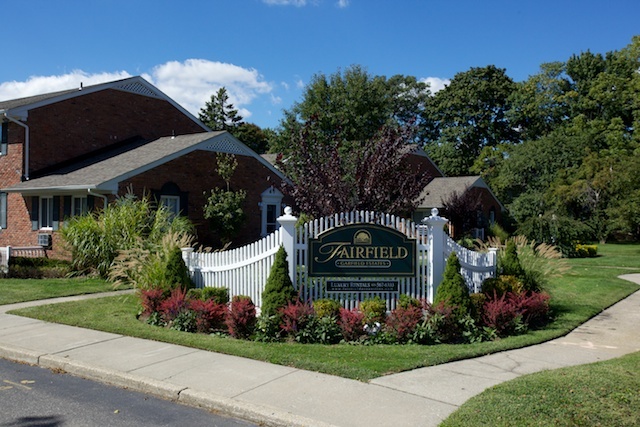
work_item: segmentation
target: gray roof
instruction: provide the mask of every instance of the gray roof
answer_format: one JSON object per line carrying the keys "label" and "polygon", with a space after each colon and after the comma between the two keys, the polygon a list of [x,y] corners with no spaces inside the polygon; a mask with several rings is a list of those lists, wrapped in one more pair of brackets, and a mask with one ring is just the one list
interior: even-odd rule
{"label": "gray roof", "polygon": [[3,191],[30,193],[55,192],[71,192],[86,189],[107,193],[116,193],[119,182],[146,171],[197,149],[247,155],[251,156],[253,152],[228,133],[223,131],[219,131],[160,138],[132,150],[83,166],[70,167],[43,177],[22,182]]}
{"label": "gray roof", "polygon": [[462,176],[458,177],[436,177],[425,187],[419,197],[420,203],[417,209],[444,208],[444,202],[452,196],[454,192],[461,193],[467,189],[472,187],[489,188],[480,176]]}

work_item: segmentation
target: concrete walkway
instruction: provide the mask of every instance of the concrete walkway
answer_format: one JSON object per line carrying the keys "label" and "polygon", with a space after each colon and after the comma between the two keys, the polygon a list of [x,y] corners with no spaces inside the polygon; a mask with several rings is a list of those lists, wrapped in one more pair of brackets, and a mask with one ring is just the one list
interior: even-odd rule
{"label": "concrete walkway", "polygon": [[[84,296],[10,305],[0,307],[0,357],[68,372],[75,375],[213,410],[265,425],[308,426],[436,426],[468,399],[489,387],[529,373],[610,359],[640,350],[640,292],[636,292],[592,319],[564,337],[538,345],[378,378],[366,383],[318,373],[174,345],[35,320],[6,314],[7,310],[57,301],[77,300],[96,296]],[[640,273],[620,277],[640,284]]]}

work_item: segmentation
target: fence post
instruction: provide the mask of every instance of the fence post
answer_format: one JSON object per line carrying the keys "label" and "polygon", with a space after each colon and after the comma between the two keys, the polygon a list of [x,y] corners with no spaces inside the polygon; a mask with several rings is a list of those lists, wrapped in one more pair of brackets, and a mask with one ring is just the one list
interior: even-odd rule
{"label": "fence post", "polygon": [[281,226],[281,238],[282,244],[286,252],[289,266],[289,275],[294,286],[296,286],[296,253],[295,249],[296,237],[296,232],[295,228],[298,218],[292,215],[292,208],[288,206],[284,208],[285,214],[276,219]]}
{"label": "fence post", "polygon": [[431,216],[425,218],[421,221],[426,224],[428,228],[428,257],[430,266],[429,271],[427,285],[428,285],[427,296],[428,301],[433,303],[438,285],[441,283],[446,263],[444,252],[444,247],[445,237],[444,226],[448,223],[448,219],[438,216],[438,209],[434,207],[431,211]]}
{"label": "fence post", "polygon": [[194,251],[194,249],[190,247],[184,247],[186,248],[181,248],[183,260],[186,266],[188,271],[191,273],[193,272],[191,266],[191,262],[192,254]]}

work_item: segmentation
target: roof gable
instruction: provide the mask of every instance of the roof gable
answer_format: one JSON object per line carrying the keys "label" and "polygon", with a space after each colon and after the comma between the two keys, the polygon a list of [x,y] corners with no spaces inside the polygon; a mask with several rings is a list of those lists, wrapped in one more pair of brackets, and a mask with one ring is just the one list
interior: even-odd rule
{"label": "roof gable", "polygon": [[461,192],[470,187],[489,188],[480,176],[462,176],[460,177],[436,177],[425,187],[418,198],[420,201],[418,209],[444,208],[444,201],[448,200],[455,192]]}
{"label": "roof gable", "polygon": [[168,96],[140,76],[134,76],[126,79],[72,89],[56,92],[17,99],[4,101],[0,101],[0,111],[15,118],[23,120],[27,119],[30,110],[88,94],[111,89],[164,100],[168,102],[185,115],[201,126],[204,131],[211,130],[194,116]]}

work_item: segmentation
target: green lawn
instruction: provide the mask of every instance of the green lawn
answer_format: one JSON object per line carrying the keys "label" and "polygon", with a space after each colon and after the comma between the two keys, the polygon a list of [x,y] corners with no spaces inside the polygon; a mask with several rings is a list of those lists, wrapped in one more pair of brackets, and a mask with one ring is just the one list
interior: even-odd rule
{"label": "green lawn", "polygon": [[0,279],[0,305],[10,304],[20,302],[46,299],[67,296],[113,291],[113,284],[100,279],[74,278],[64,278],[62,279]]}
{"label": "green lawn", "polygon": [[147,325],[136,321],[137,301],[134,296],[120,296],[87,301],[51,305],[20,310],[17,314],[50,321],[86,327],[127,335],[175,343],[310,370],[361,380],[367,380],[390,373],[408,370],[530,345],[548,340],[565,334],[594,315],[638,289],[638,285],[616,278],[618,274],[635,271],[626,269],[622,272],[613,268],[602,268],[605,262],[612,266],[619,262],[626,267],[633,267],[640,273],[640,257],[633,256],[640,251],[640,245],[607,245],[599,248],[600,257],[589,260],[569,260],[572,269],[562,277],[553,279],[548,289],[552,296],[552,307],[557,317],[546,329],[496,341],[475,344],[422,346],[414,345],[395,346],[391,345],[335,345],[331,346],[284,343],[261,343],[235,340],[230,338],[183,333]]}
{"label": "green lawn", "polygon": [[521,377],[494,387],[471,399],[442,423],[441,427],[491,427],[554,426],[640,426],[640,351],[617,359],[586,365],[541,372]]}

